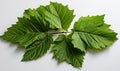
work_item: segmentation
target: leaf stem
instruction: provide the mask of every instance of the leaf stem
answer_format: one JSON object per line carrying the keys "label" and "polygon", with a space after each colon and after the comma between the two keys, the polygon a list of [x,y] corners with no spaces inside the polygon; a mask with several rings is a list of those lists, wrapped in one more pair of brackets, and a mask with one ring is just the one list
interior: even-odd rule
{"label": "leaf stem", "polygon": [[51,34],[56,34],[65,33],[66,34],[71,32],[47,32]]}

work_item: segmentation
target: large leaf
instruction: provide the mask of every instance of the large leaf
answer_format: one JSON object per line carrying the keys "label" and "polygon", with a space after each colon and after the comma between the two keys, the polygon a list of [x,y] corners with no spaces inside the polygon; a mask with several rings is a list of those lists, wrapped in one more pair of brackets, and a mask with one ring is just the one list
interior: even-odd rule
{"label": "large leaf", "polygon": [[100,15],[102,16],[95,16],[89,17],[91,16],[85,17],[81,17],[74,25],[74,30],[73,30],[74,32],[72,36],[73,41],[72,42],[74,45],[74,47],[79,49],[83,51],[85,50],[85,46],[86,47],[92,48],[99,49],[105,48],[109,46],[117,39],[116,36],[117,35],[114,31],[109,28],[110,25],[105,24],[104,21],[104,15]]}
{"label": "large leaf", "polygon": [[72,44],[70,39],[64,35],[59,35],[59,36],[55,41],[53,49],[52,47],[52,51],[54,54],[54,58],[58,59],[59,62],[61,62],[65,61],[70,64],[71,64],[75,67],[82,67],[82,63],[84,58],[84,52],[82,52],[78,49],[74,48]]}
{"label": "large leaf", "polygon": [[63,6],[62,4],[56,3],[51,2],[50,5],[45,6],[41,6],[36,10],[40,13],[43,13],[45,18],[51,25],[50,24],[51,28],[57,28],[65,30],[69,30],[68,29],[75,15],[73,15],[73,10],[71,10],[67,7],[69,6]]}
{"label": "large leaf", "polygon": [[14,43],[16,43],[25,48],[26,52],[24,56],[23,61],[26,61],[36,59],[44,55],[50,47],[50,46],[52,42],[52,36],[49,36],[51,35],[47,33],[49,30],[49,23],[45,22],[41,15],[34,10],[29,9],[25,11],[24,16],[25,17],[19,18],[18,17],[18,21],[17,24],[13,25],[12,27],[8,28],[7,32],[4,33],[4,35],[0,36],[4,39],[10,41]]}

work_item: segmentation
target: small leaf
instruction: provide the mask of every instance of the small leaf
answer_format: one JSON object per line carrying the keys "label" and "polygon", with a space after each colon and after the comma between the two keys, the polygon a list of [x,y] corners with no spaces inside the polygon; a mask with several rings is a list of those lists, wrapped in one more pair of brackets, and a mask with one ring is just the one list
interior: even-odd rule
{"label": "small leaf", "polygon": [[[12,27],[8,28],[8,31],[4,33],[4,35],[1,36],[4,39],[16,43],[16,42],[19,42],[19,39],[21,39],[22,37],[25,37],[25,35],[27,35],[28,34],[30,36],[31,35],[31,38],[32,38],[32,33],[33,35],[38,34],[38,33],[41,34],[41,32],[48,31],[48,30],[46,26],[44,26],[44,24],[42,24],[42,26],[38,26],[38,24],[40,24],[39,22],[37,25],[36,23],[33,23],[33,22],[29,21],[29,19],[25,18],[24,16],[23,18],[18,18],[18,21],[17,24],[14,24]],[[42,27],[42,28],[39,27]],[[41,29],[44,28],[44,29]]]}
{"label": "small leaf", "polygon": [[45,20],[46,20],[52,25],[49,25],[53,28],[56,28],[61,29],[68,30],[69,27],[75,15],[73,15],[73,10],[69,10],[68,6],[63,6],[62,4],[56,3],[51,2],[50,5],[44,6],[39,7],[37,10],[39,13],[43,13],[45,18]]}
{"label": "small leaf", "polygon": [[66,61],[67,63],[71,64],[75,67],[82,67],[82,65],[85,53],[80,51],[79,49],[74,48],[71,42],[72,41],[68,39],[70,38],[68,38],[64,35],[59,35],[59,36],[55,41],[53,49],[52,47],[52,51],[54,54],[54,58],[55,58],[60,62]]}
{"label": "small leaf", "polygon": [[53,40],[52,41],[52,36],[48,35],[45,35],[47,36],[41,39],[38,39],[30,45],[27,47],[26,51],[22,60],[23,61],[28,61],[37,59],[45,54],[50,47]]}
{"label": "small leaf", "polygon": [[72,42],[74,45],[74,47],[80,49],[82,51],[86,52],[86,48],[85,50],[86,46],[85,43],[81,40],[79,34],[75,32],[74,33],[72,36],[72,40],[73,38]]}
{"label": "small leaf", "polygon": [[104,21],[104,15],[100,15],[102,16],[96,16],[88,17],[90,16],[86,17],[81,17],[74,25],[74,32],[72,36],[73,41],[72,42],[74,45],[74,47],[78,48],[83,51],[84,51],[85,47],[83,46],[85,45],[90,48],[100,49],[105,48],[111,45],[112,45],[112,44],[116,39],[117,41],[116,35],[118,34],[113,31],[114,30],[109,29],[109,25],[105,24]]}

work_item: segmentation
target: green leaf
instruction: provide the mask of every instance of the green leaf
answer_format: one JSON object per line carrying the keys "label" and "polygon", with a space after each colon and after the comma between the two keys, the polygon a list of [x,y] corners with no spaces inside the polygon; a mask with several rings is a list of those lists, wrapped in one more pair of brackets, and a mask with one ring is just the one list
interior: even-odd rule
{"label": "green leaf", "polygon": [[72,43],[74,44],[74,48],[77,48],[81,50],[82,51],[86,52],[86,47],[85,43],[81,40],[79,34],[76,32],[75,31],[73,35],[72,36],[72,40],[73,38]]}
{"label": "green leaf", "polygon": [[[22,18],[18,18],[18,20],[17,24],[13,25],[12,27],[8,28],[8,31],[3,34],[5,35],[0,36],[4,39],[15,43],[19,41],[18,40],[25,36],[25,35],[34,33],[38,34],[37,33],[41,34],[41,32],[48,31],[46,28],[48,28],[44,26],[44,23],[43,26],[38,26],[39,23],[37,24],[30,21],[33,21],[28,19],[24,17]],[[44,27],[44,29],[42,28],[40,27]],[[31,38],[30,37],[30,39],[31,39]]]}
{"label": "green leaf", "polygon": [[55,58],[60,62],[66,61],[67,63],[71,64],[75,67],[82,67],[82,65],[85,53],[80,51],[79,49],[74,48],[72,44],[70,39],[64,35],[59,35],[59,37],[55,40],[54,45],[52,49],[52,51],[54,54],[54,58]]}
{"label": "green leaf", "polygon": [[33,60],[37,59],[45,54],[50,47],[53,40],[52,41],[52,36],[51,35],[47,35],[43,38],[40,38],[33,42],[32,44],[27,47],[26,51],[22,60],[22,61],[26,61]]}
{"label": "green leaf", "polygon": [[46,20],[52,25],[49,25],[53,28],[56,28],[61,29],[68,30],[69,27],[75,15],[73,15],[73,10],[71,10],[67,7],[69,6],[63,6],[62,4],[56,3],[51,2],[50,5],[45,6],[41,6],[36,10],[40,13],[43,13],[45,18],[45,20]]}
{"label": "green leaf", "polygon": [[85,17],[81,17],[74,25],[74,27],[73,32],[74,30],[72,37],[73,41],[72,42],[74,45],[74,47],[79,49],[83,51],[84,51],[85,47],[93,48],[98,49],[106,48],[107,47],[111,45],[112,45],[112,44],[116,39],[117,41],[116,35],[118,34],[116,33],[108,27],[110,27],[110,25],[105,24],[104,21],[104,15],[100,15],[102,16],[91,16],[91,17],[89,16]]}
{"label": "green leaf", "polygon": [[[33,26],[37,28],[37,30],[40,30],[38,31],[37,32],[41,31],[39,32],[46,32],[50,30],[50,23],[45,20],[43,14],[38,12],[38,11],[34,9],[33,10],[31,9],[27,9],[29,10],[25,10],[24,15],[25,18],[28,18],[26,19],[32,23],[32,27]],[[29,22],[28,21],[28,23],[29,23]]]}
{"label": "green leaf", "polygon": [[8,28],[7,32],[3,33],[5,34],[0,37],[8,41],[19,44],[20,46],[25,48],[26,52],[22,61],[24,61],[33,60],[38,58],[44,55],[50,47],[50,46],[52,42],[52,36],[49,36],[51,35],[47,33],[49,30],[49,23],[45,22],[41,15],[39,14],[38,13],[38,12],[34,10],[29,9],[25,11],[24,16],[25,17],[19,18],[18,17],[18,22],[15,24],[11,26],[13,27]]}

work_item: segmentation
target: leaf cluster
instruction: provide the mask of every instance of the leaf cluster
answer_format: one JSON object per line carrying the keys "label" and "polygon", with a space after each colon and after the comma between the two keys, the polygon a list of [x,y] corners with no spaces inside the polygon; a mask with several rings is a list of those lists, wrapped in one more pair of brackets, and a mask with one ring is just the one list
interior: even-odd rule
{"label": "leaf cluster", "polygon": [[[55,58],[60,63],[65,61],[75,67],[82,67],[83,62],[84,60],[84,56],[88,50],[89,49],[94,49],[98,50],[103,49],[113,44],[114,41],[117,40],[116,35],[118,34],[109,28],[111,26],[104,22],[104,15],[90,16],[84,17],[80,17],[78,21],[74,23],[73,29],[72,29],[71,33],[67,34],[64,33],[67,33],[72,21],[75,16],[73,13],[74,13],[74,11],[69,9],[68,6],[65,6],[59,3],[53,2],[52,1],[49,5],[45,6],[41,6],[36,9],[29,9],[25,10],[24,15],[23,17],[19,17],[17,22],[9,28],[7,30],[1,37],[2,38],[13,43],[17,43],[18,44],[25,49],[25,53],[23,57],[22,61],[28,61],[35,60],[41,57],[46,54],[49,49],[51,48],[51,52],[53,53],[53,58]],[[54,34],[57,34],[55,33],[59,34],[58,36],[54,41],[53,38]]]}

